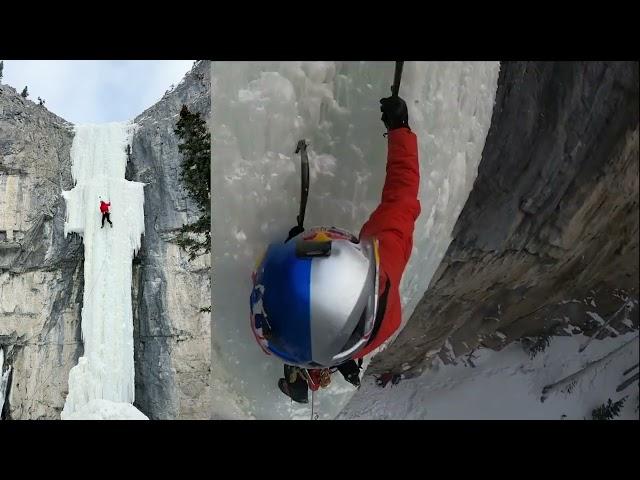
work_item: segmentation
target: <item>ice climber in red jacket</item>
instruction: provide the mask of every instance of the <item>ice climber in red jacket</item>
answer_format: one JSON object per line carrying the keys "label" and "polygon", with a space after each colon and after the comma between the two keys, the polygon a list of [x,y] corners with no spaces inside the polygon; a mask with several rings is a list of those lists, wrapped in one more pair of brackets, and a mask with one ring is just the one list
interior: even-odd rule
{"label": "ice climber in red jacket", "polygon": [[110,219],[110,214],[109,209],[112,203],[108,202],[104,202],[100,197],[100,211],[102,214],[101,228],[104,228],[104,224],[105,220],[105,218],[112,228],[114,226],[113,225]]}
{"label": "ice climber in red jacket", "polygon": [[363,357],[384,343],[400,326],[402,314],[399,285],[412,250],[414,224],[420,212],[418,196],[419,172],[417,138],[408,125],[408,110],[404,100],[396,96],[380,99],[383,122],[387,128],[388,150],[385,180],[380,204],[363,226],[358,237],[335,227],[319,227],[306,230],[294,226],[284,244],[271,244],[253,276],[254,286],[251,297],[251,326],[256,339],[265,353],[275,355],[284,361],[284,377],[277,382],[280,390],[296,402],[308,403],[308,389],[316,390],[329,384],[331,373],[338,371],[356,387],[360,385],[359,373]]}

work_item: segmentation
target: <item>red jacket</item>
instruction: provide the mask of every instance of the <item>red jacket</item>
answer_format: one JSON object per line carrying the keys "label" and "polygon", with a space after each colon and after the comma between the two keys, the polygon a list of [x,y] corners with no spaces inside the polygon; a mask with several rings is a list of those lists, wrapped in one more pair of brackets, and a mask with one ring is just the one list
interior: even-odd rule
{"label": "red jacket", "polygon": [[385,314],[373,338],[367,346],[354,356],[360,358],[376,348],[386,340],[399,328],[401,321],[401,305],[399,291],[399,284],[412,250],[414,225],[421,209],[418,199],[419,175],[418,149],[416,135],[407,128],[400,128],[388,132],[388,152],[385,182],[382,193],[382,201],[362,228],[360,233],[360,237],[376,237],[379,243],[380,269],[379,295],[382,296],[388,280],[389,284]]}
{"label": "red jacket", "polygon": [[104,201],[100,201],[100,210],[102,214],[109,212],[110,202],[106,203]]}

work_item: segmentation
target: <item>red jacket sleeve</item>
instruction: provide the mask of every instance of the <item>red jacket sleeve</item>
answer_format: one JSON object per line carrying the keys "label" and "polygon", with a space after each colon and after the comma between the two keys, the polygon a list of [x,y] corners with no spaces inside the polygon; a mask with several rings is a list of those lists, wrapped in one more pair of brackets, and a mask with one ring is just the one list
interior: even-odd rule
{"label": "red jacket sleeve", "polygon": [[388,152],[386,174],[381,203],[361,229],[360,236],[377,238],[379,243],[380,263],[380,291],[384,290],[387,278],[390,283],[385,315],[372,341],[357,356],[362,356],[379,346],[399,328],[401,321],[401,306],[399,292],[399,284],[412,250],[414,226],[421,210],[418,198],[419,180],[419,167],[417,141],[416,135],[406,127],[390,131],[388,135]]}
{"label": "red jacket sleeve", "polygon": [[401,128],[390,131],[388,135],[388,154],[385,181],[382,194],[382,201],[362,228],[359,235],[374,237],[379,239],[381,256],[393,261],[387,263],[389,268],[401,274],[410,256],[415,222],[420,212],[420,204],[418,200],[419,178],[419,169],[417,139],[414,133],[407,128]]}

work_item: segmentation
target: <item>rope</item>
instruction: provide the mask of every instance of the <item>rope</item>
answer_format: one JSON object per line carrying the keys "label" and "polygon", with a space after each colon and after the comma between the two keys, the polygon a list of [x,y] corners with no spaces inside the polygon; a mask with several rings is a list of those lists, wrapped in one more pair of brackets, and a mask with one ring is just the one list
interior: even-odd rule
{"label": "rope", "polygon": [[312,391],[311,398],[311,420],[318,420],[319,418],[319,414],[317,413],[315,413],[315,391]]}
{"label": "rope", "polygon": [[[94,278],[93,284],[90,289],[86,296],[88,298],[89,298],[91,293],[92,293],[96,285],[107,259],[107,255],[105,255],[103,259],[103,261],[97,275]],[[87,300],[85,299],[84,298],[83,302]]]}
{"label": "rope", "polygon": [[[107,257],[105,256],[102,263],[97,275],[95,276],[93,284],[86,296],[89,299],[90,295],[95,287],[99,278],[100,278],[100,273],[101,273],[106,262]],[[84,298],[83,303],[87,300],[85,299]]]}
{"label": "rope", "polygon": [[[315,396],[316,390],[311,389],[311,416],[310,420],[319,420],[319,414],[315,413]],[[317,385],[315,383],[306,369],[300,369],[308,384],[315,386]],[[325,388],[329,384],[324,385],[321,383],[318,387]]]}

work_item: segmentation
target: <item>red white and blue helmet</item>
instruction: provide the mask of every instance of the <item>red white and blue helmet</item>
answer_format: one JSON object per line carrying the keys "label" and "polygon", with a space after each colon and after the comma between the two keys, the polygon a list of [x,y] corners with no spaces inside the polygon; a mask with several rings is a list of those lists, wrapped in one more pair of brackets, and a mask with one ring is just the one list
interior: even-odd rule
{"label": "red white and blue helmet", "polygon": [[351,358],[369,342],[375,323],[378,300],[379,258],[377,240],[368,238],[360,240],[351,233],[337,228],[317,227],[303,232],[285,243],[270,244],[253,276],[254,286],[251,296],[251,326],[258,342],[266,353],[273,353],[288,364],[308,368],[326,368],[338,365]]}

